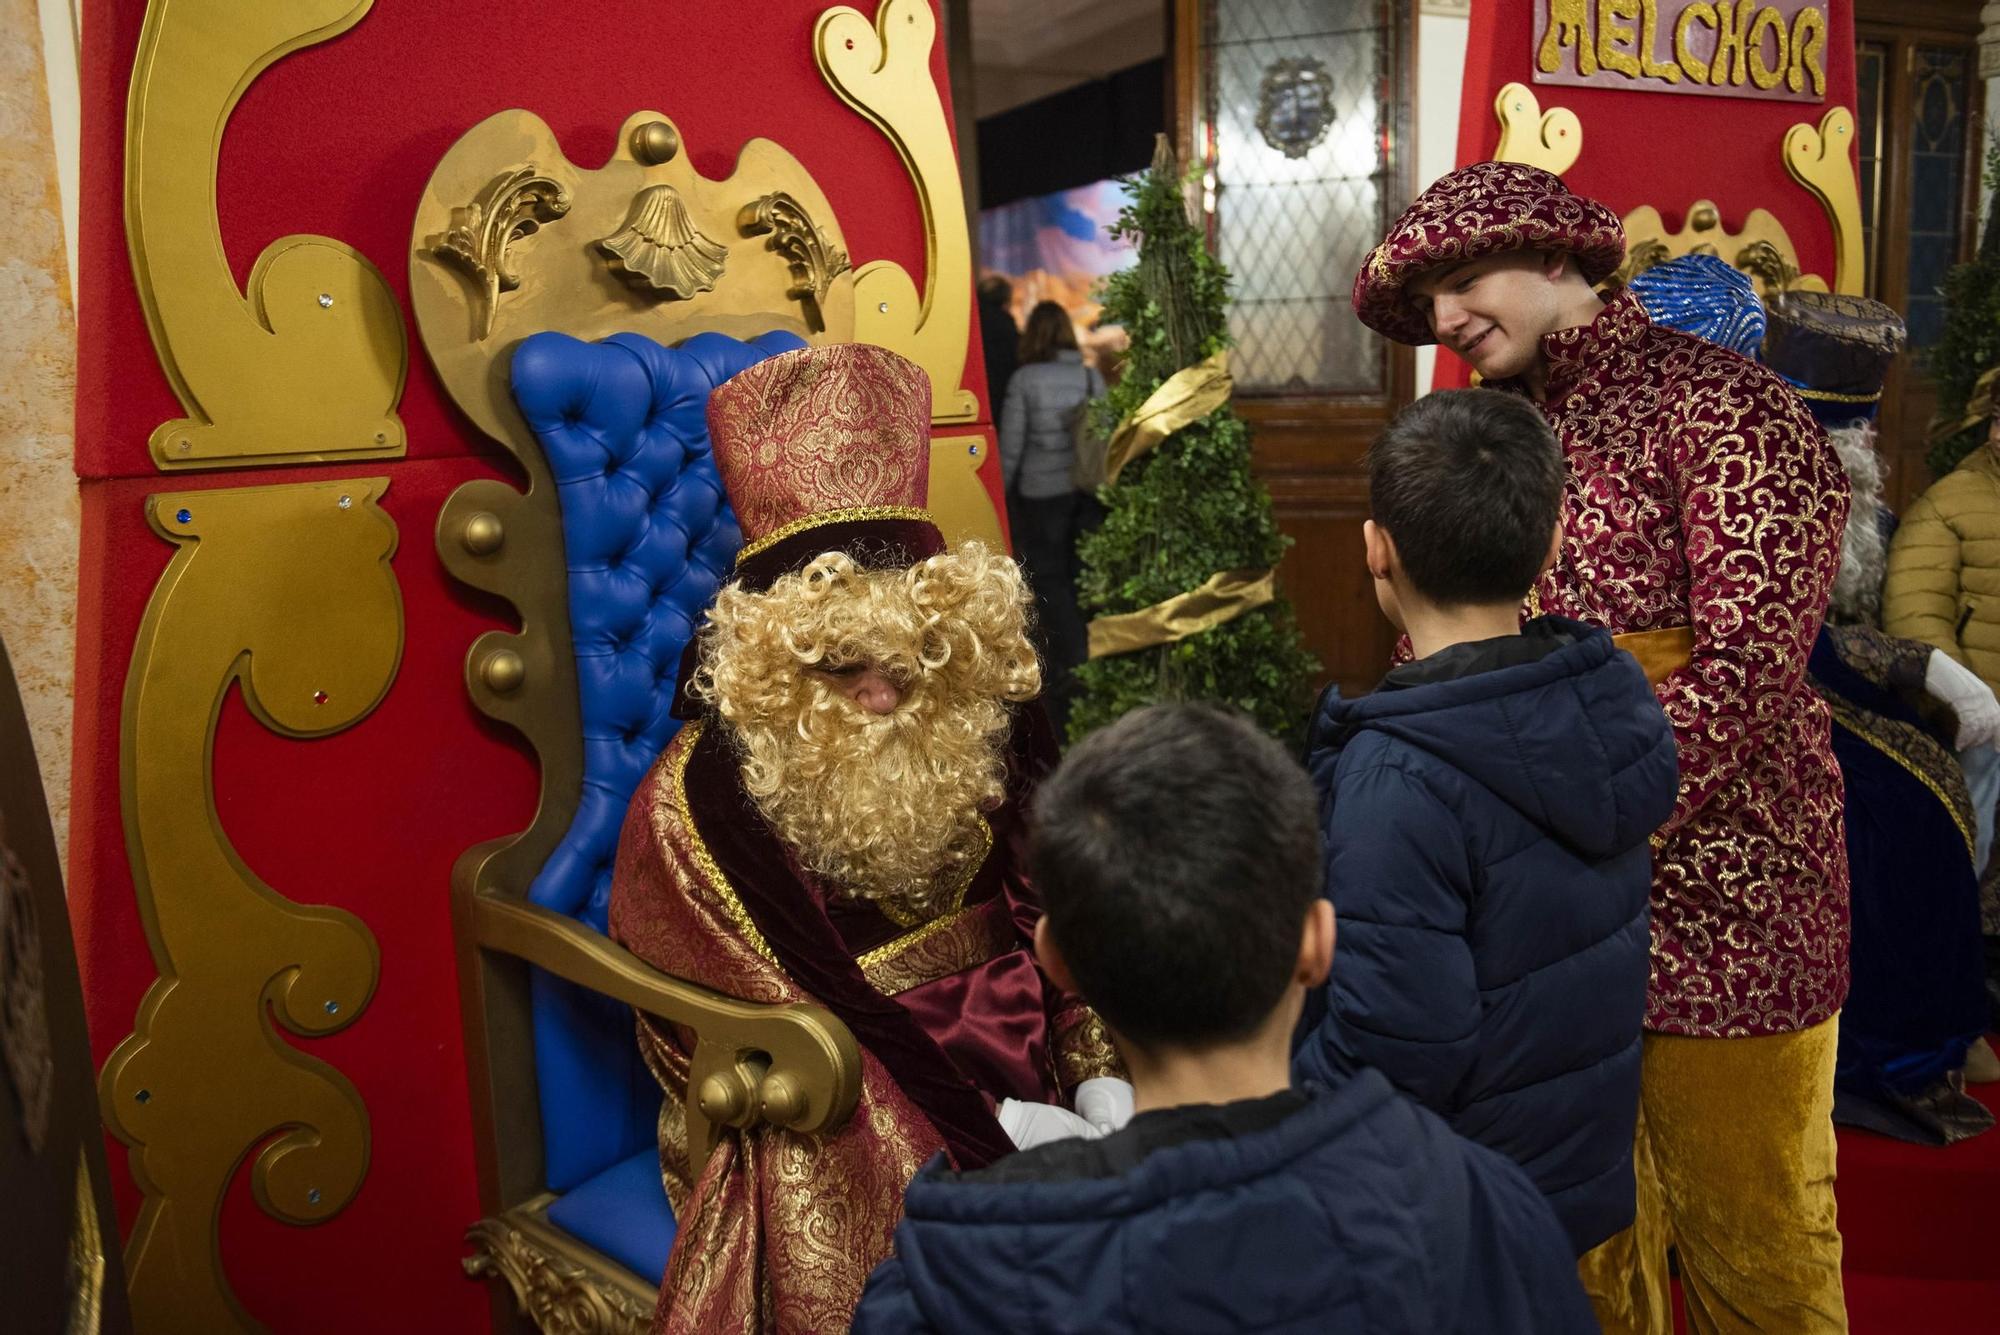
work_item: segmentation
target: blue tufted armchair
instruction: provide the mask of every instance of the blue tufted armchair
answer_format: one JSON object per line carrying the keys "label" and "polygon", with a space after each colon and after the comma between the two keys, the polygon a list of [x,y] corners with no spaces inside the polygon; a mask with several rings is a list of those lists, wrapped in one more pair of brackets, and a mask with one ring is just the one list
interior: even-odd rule
{"label": "blue tufted armchair", "polygon": [[[859,1085],[859,1052],[840,1023],[816,1007],[769,1007],[738,1002],[656,973],[604,936],[617,837],[632,793],[679,725],[669,712],[680,659],[742,542],[709,450],[705,411],[710,390],[757,360],[806,345],[794,335],[773,332],[747,342],[703,333],[672,349],[632,333],[589,344],[556,332],[524,339],[510,360],[512,397],[541,449],[559,501],[569,624],[583,740],[583,770],[574,818],[520,899],[458,886],[462,930],[476,938],[488,1007],[524,982],[529,1062],[514,1052],[513,1069],[533,1072],[539,1116],[539,1192],[505,1191],[504,1210],[475,1227],[469,1273],[499,1273],[527,1314],[546,1330],[644,1330],[675,1233],[656,1150],[661,1091],[637,1054],[632,1007],[690,1027],[711,1052],[699,1069],[721,1072],[701,1082],[687,1110],[691,1154],[711,1146],[719,1125],[747,1126],[763,1116],[803,1130],[830,1129],[851,1110]],[[767,1076],[780,1073],[821,1092],[802,1108],[773,1109],[761,1096]],[[487,1128],[501,1156],[536,1139],[495,1111]]]}

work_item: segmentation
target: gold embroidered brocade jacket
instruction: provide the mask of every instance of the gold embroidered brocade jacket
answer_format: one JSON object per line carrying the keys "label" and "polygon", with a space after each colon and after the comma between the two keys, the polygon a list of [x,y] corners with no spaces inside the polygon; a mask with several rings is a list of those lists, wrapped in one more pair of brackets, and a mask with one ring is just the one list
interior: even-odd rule
{"label": "gold embroidered brocade jacket", "polygon": [[[1843,784],[1832,752],[1828,709],[1806,681],[1806,668],[1838,564],[1849,489],[1837,457],[1809,412],[1776,374],[1715,344],[1650,324],[1635,297],[1622,293],[1590,325],[1548,335],[1541,344],[1549,374],[1541,407],[1561,442],[1567,464],[1561,541],[1556,562],[1535,591],[1541,608],[1619,633],[1692,627],[1691,659],[1655,688],[1675,731],[1681,774],[1678,801],[1655,840],[1649,1030],[1692,1036],[1746,1036],[1796,1031],[1829,1019],[1844,1000],[1848,981],[1848,875],[1842,827]],[[1519,381],[1494,386],[1521,393]]]}
{"label": "gold embroidered brocade jacket", "polygon": [[[640,1044],[664,1094],[660,1127],[662,1171],[678,1226],[654,1324],[655,1332],[830,1332],[846,1330],[869,1272],[889,1255],[904,1188],[920,1165],[954,1143],[889,1069],[910,1060],[908,1050],[882,1060],[854,1024],[862,1055],[862,1090],[854,1115],[838,1130],[813,1137],[761,1124],[744,1133],[727,1129],[699,1176],[689,1173],[683,1105],[693,1034],[640,1016]],[[914,927],[883,922],[882,943],[810,966],[899,1002],[938,1043],[933,1083],[980,1086],[985,1094],[1058,1101],[1082,1079],[1124,1072],[1095,1013],[1043,980],[1025,954],[1038,906],[1018,867],[1026,780],[990,819],[994,845],[959,906]],[[787,969],[780,914],[802,913],[823,939],[838,916],[851,942],[855,907],[834,905],[807,879],[776,878],[753,889],[731,883],[724,844],[744,831],[711,828],[703,813],[740,810],[757,828],[750,835],[776,842],[742,795],[733,753],[714,722],[693,722],[680,732],[635,794],[619,844],[611,902],[610,934],[656,968],[745,1001],[829,1003]],[[983,1101],[973,1111],[1006,1144]]]}

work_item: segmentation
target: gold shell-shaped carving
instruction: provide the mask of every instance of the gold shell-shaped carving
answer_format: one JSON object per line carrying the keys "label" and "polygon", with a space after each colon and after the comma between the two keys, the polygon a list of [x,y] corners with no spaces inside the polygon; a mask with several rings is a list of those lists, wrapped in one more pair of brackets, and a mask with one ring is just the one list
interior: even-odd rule
{"label": "gold shell-shaped carving", "polygon": [[518,289],[522,276],[509,259],[512,243],[563,217],[570,209],[570,198],[560,183],[539,173],[531,163],[497,174],[470,203],[452,209],[448,226],[430,242],[431,253],[463,270],[479,287],[482,298],[476,308],[475,339],[490,337],[500,294]]}
{"label": "gold shell-shaped carving", "polygon": [[671,185],[659,184],[647,187],[636,195],[624,225],[612,235],[597,242],[612,268],[624,277],[669,299],[685,299],[713,288],[724,272],[727,250],[696,229],[680,194]]}

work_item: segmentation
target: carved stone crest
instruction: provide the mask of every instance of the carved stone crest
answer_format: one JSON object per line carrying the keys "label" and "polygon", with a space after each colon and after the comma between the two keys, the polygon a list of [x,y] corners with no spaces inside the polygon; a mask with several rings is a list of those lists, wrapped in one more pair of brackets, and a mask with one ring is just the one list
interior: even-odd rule
{"label": "carved stone crest", "polygon": [[1255,123],[1264,140],[1290,158],[1302,158],[1325,138],[1335,118],[1332,77],[1322,62],[1312,57],[1281,58],[1266,69],[1260,87],[1258,112]]}

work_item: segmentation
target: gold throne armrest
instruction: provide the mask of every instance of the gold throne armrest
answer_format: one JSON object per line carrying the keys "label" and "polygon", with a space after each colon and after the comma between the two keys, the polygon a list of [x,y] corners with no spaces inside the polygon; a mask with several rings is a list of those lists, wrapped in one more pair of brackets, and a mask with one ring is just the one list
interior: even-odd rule
{"label": "gold throne armrest", "polygon": [[686,1110],[690,1174],[698,1176],[724,1125],[745,1129],[762,1121],[806,1134],[836,1130],[854,1110],[860,1090],[861,1064],[857,1043],[842,1022],[822,1007],[800,1003],[776,1005],[744,1002],[662,973],[606,937],[569,918],[533,904],[482,894],[475,896],[474,936],[480,946],[512,955],[557,976],[694,1031],[698,1041],[691,1058]]}
{"label": "gold throne armrest", "polygon": [[[725,1127],[749,1128],[762,1122],[809,1134],[836,1131],[854,1111],[861,1088],[859,1047],[846,1026],[819,1005],[746,1003],[660,972],[605,936],[573,919],[493,889],[478,888],[465,876],[456,893],[462,959],[483,1025],[470,1055],[475,1066],[475,1086],[490,1092],[476,1103],[484,1194],[499,1207],[467,1232],[475,1253],[462,1262],[468,1275],[501,1278],[516,1304],[497,1329],[561,1331],[575,1335],[642,1335],[651,1325],[659,1276],[640,1276],[563,1231],[546,1217],[557,1196],[540,1188],[540,1136],[532,1122],[532,1091],[499,1089],[492,1045],[531,1051],[524,964],[537,968],[695,1033],[685,1108],[690,1172],[697,1177]],[[483,863],[477,849],[468,864]]]}

